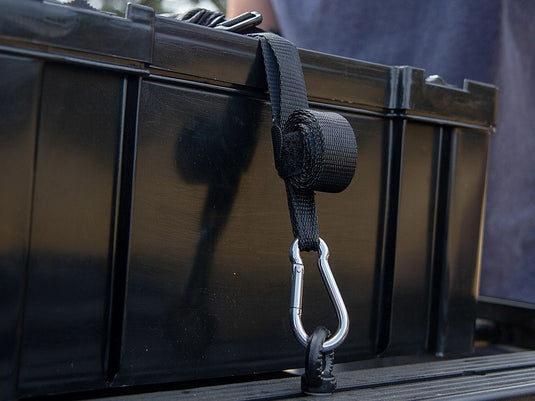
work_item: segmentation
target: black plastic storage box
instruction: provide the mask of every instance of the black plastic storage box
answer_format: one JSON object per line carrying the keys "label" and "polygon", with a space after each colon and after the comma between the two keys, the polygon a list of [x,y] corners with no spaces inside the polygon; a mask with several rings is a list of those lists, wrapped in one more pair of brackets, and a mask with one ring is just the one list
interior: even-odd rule
{"label": "black plastic storage box", "polygon": [[[156,15],[148,8],[130,4],[126,17],[34,0],[3,0],[0,4],[0,335],[0,399],[128,385],[194,380],[302,367],[304,348],[294,339],[288,317],[291,277],[288,249],[292,239],[284,186],[274,167],[270,134],[271,116],[260,49],[257,39],[192,25]],[[424,77],[422,69],[391,67],[300,51],[311,106],[344,114],[356,132],[360,152],[355,179],[343,194],[317,196],[320,229],[331,250],[330,261],[351,319],[350,335],[336,353],[337,362],[381,356],[470,352],[473,339],[489,138],[495,122],[495,87],[467,81],[461,90]],[[337,320],[315,267],[315,255],[307,255],[303,321],[309,330],[320,323],[335,328]]]}

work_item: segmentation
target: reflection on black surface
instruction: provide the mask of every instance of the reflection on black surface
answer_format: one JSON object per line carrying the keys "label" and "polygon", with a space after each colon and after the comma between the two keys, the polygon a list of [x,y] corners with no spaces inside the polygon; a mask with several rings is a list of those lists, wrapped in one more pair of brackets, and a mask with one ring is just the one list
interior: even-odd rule
{"label": "reflection on black surface", "polygon": [[[270,139],[271,118],[267,102],[242,90],[216,90],[157,82],[145,82],[141,90],[127,295],[127,301],[121,369],[115,383],[125,384],[185,380],[284,369],[302,364],[303,349],[294,339],[288,319],[288,300],[291,280],[287,249],[291,236],[284,186],[274,167]],[[355,324],[339,355],[370,356],[374,351],[372,317],[374,309],[373,277],[379,265],[376,239],[382,226],[378,218],[382,209],[381,190],[387,163],[385,124],[380,118],[350,115],[350,122],[365,132],[360,138],[363,149],[359,179],[343,195],[321,198],[321,226],[330,243],[335,244],[332,260],[343,296]],[[336,326],[336,319],[319,274],[315,272],[315,257],[310,255],[311,272],[305,288],[306,327],[321,324]],[[353,291],[357,282],[360,290]]]}
{"label": "reflection on black surface", "polygon": [[[205,293],[212,268],[215,250],[219,239],[228,221],[237,192],[242,173],[248,168],[257,142],[258,130],[259,103],[240,97],[231,97],[229,101],[226,116],[221,126],[204,114],[193,116],[179,135],[176,153],[177,166],[182,179],[189,183],[207,184],[207,193],[202,211],[198,238],[191,271],[182,299],[177,302],[178,307],[171,312],[172,320],[169,324],[173,331],[178,327],[184,330],[185,340],[180,347],[185,354],[196,354],[211,342],[216,333],[215,320],[209,313],[207,303],[210,295]],[[188,331],[193,336],[192,341],[187,341]]]}
{"label": "reflection on black surface", "polygon": [[105,363],[103,350],[106,346],[107,315],[112,248],[110,238],[113,232],[114,197],[116,181],[116,168],[121,131],[122,118],[123,78],[116,74],[78,67],[51,64],[46,66],[41,86],[35,178],[32,200],[30,246],[28,260],[22,331],[20,335],[21,348],[18,384],[20,394],[41,394],[55,387],[65,390],[67,382],[81,390],[84,383],[104,383],[103,367]]}

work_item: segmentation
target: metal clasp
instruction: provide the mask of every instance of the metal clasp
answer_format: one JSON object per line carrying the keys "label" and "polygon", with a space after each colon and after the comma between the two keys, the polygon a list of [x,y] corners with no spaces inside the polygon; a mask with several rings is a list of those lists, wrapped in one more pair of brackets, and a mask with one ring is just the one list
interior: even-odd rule
{"label": "metal clasp", "polygon": [[216,29],[228,31],[238,33],[248,29],[253,28],[260,24],[262,21],[262,15],[255,11],[250,11],[237,16],[233,18],[217,24],[214,28]]}
{"label": "metal clasp", "polygon": [[[327,291],[334,307],[338,318],[338,330],[324,342],[323,347],[325,352],[333,350],[343,342],[347,335],[349,328],[349,320],[347,311],[343,300],[331,270],[328,262],[329,252],[327,244],[319,237],[318,267]],[[292,244],[290,248],[290,260],[293,265],[292,286],[290,312],[293,330],[298,340],[303,346],[307,347],[309,336],[303,326],[301,318],[302,314],[303,287],[304,275],[304,265],[301,258],[297,238]]]}

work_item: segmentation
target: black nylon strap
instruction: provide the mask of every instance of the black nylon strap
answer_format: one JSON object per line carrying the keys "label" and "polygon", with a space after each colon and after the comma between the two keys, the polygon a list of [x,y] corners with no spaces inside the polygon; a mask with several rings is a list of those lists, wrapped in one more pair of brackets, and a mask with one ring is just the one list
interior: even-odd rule
{"label": "black nylon strap", "polygon": [[356,140],[352,128],[343,117],[335,113],[321,112],[308,109],[308,104],[304,78],[297,48],[290,42],[272,33],[253,34],[260,40],[270,95],[273,118],[272,134],[275,162],[279,175],[285,180],[290,216],[294,237],[298,239],[300,251],[318,250],[319,236],[314,191],[339,192],[348,186],[354,174],[357,154]]}

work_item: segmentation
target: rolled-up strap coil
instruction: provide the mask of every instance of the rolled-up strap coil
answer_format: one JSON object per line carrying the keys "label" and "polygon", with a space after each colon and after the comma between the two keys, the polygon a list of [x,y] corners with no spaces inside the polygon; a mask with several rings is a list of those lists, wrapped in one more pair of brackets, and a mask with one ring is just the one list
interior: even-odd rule
{"label": "rolled-up strap coil", "polygon": [[277,168],[281,177],[297,188],[325,192],[342,192],[350,183],[355,173],[357,151],[355,137],[352,129],[346,119],[335,113],[310,110],[296,110],[290,116],[286,122],[283,130],[281,156]]}

